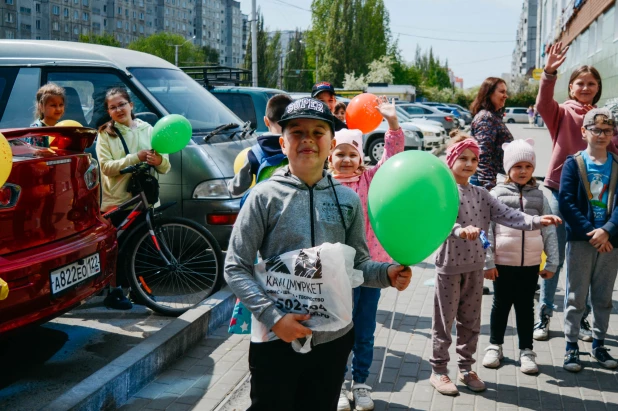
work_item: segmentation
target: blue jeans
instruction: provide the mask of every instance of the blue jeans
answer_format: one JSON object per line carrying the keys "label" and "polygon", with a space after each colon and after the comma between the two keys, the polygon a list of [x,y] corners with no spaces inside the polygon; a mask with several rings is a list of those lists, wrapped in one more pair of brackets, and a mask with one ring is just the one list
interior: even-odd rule
{"label": "blue jeans", "polygon": [[[552,278],[547,280],[542,280],[539,301],[539,316],[546,314],[551,317],[553,316],[553,310],[555,309],[554,300],[555,295],[559,280],[560,272],[564,264],[566,245],[566,228],[563,220],[563,224],[556,227],[559,252],[559,260],[556,272]],[[558,190],[550,189],[552,195],[548,198],[549,204],[553,214],[563,218],[559,209],[559,194]],[[591,310],[589,296],[588,295],[584,314],[582,318],[586,318]],[[569,268],[566,266],[565,271]]]}
{"label": "blue jeans", "polygon": [[[376,327],[376,317],[379,299],[380,299],[380,289],[361,286],[353,289],[353,299],[354,303],[353,314],[353,319],[355,334],[355,339],[353,349],[352,369],[353,381],[357,383],[364,384],[369,376],[369,369],[373,361],[374,341],[374,335]],[[346,365],[346,374],[348,369]]]}

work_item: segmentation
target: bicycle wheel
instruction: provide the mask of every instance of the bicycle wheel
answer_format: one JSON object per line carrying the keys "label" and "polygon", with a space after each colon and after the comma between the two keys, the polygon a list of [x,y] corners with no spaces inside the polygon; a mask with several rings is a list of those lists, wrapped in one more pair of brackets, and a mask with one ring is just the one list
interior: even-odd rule
{"label": "bicycle wheel", "polygon": [[222,253],[217,242],[210,232],[196,222],[183,218],[159,218],[153,223],[157,239],[169,263],[162,259],[151,237],[147,226],[143,225],[126,246],[124,257],[125,269],[137,300],[153,310],[164,315],[176,316],[180,315],[218,290],[222,282],[223,260]]}

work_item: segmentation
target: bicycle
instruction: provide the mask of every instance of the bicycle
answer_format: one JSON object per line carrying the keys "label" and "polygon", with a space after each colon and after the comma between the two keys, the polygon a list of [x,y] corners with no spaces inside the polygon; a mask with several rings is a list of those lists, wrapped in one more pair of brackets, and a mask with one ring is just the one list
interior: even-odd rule
{"label": "bicycle", "polygon": [[[180,315],[221,288],[223,277],[223,256],[217,241],[206,228],[194,221],[179,217],[162,217],[161,213],[176,203],[169,203],[155,209],[148,201],[147,195],[139,183],[139,178],[136,178],[138,195],[102,215],[107,218],[124,213],[132,206],[131,212],[116,226],[120,248],[118,260],[128,278],[134,300],[163,315],[176,316]],[[135,177],[149,172],[151,166],[143,163],[121,169],[120,174],[132,173]]]}

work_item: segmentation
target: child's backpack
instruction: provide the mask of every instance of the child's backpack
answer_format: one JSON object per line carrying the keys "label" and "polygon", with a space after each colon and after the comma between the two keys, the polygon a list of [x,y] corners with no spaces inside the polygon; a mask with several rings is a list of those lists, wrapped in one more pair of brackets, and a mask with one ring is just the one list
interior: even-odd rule
{"label": "child's backpack", "polygon": [[[267,157],[266,154],[257,143],[251,149],[259,163],[259,167],[256,174],[256,184],[266,180],[271,177],[276,170],[288,164],[287,157],[282,153]],[[251,334],[251,312],[237,299],[234,308],[228,331],[229,333],[238,334]],[[250,188],[243,196],[241,200],[240,207],[242,208],[251,190]]]}

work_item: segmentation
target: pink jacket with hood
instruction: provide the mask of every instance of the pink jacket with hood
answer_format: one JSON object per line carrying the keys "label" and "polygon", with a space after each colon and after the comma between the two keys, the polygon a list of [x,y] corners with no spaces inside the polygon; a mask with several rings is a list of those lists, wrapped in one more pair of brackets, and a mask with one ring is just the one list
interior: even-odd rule
{"label": "pink jacket with hood", "polygon": [[[583,140],[581,130],[584,117],[588,110],[583,104],[571,99],[559,105],[554,99],[554,92],[557,76],[543,72],[540,83],[539,91],[536,102],[537,110],[543,119],[550,133],[552,140],[552,154],[544,184],[551,189],[559,190],[562,167],[568,156],[586,149],[587,143]],[[608,150],[618,154],[616,146],[618,142],[618,136],[614,135],[612,143],[608,146]]]}
{"label": "pink jacket with hood", "polygon": [[355,182],[342,182],[341,184],[346,186],[354,190],[360,198],[364,215],[366,237],[371,259],[378,262],[386,262],[391,263],[392,259],[383,248],[379,242],[371,226],[368,215],[367,207],[369,187],[374,176],[380,167],[391,157],[405,150],[404,149],[405,136],[403,130],[400,128],[395,131],[389,129],[385,135],[385,149],[382,157],[375,167],[367,169],[360,177],[359,181]]}

